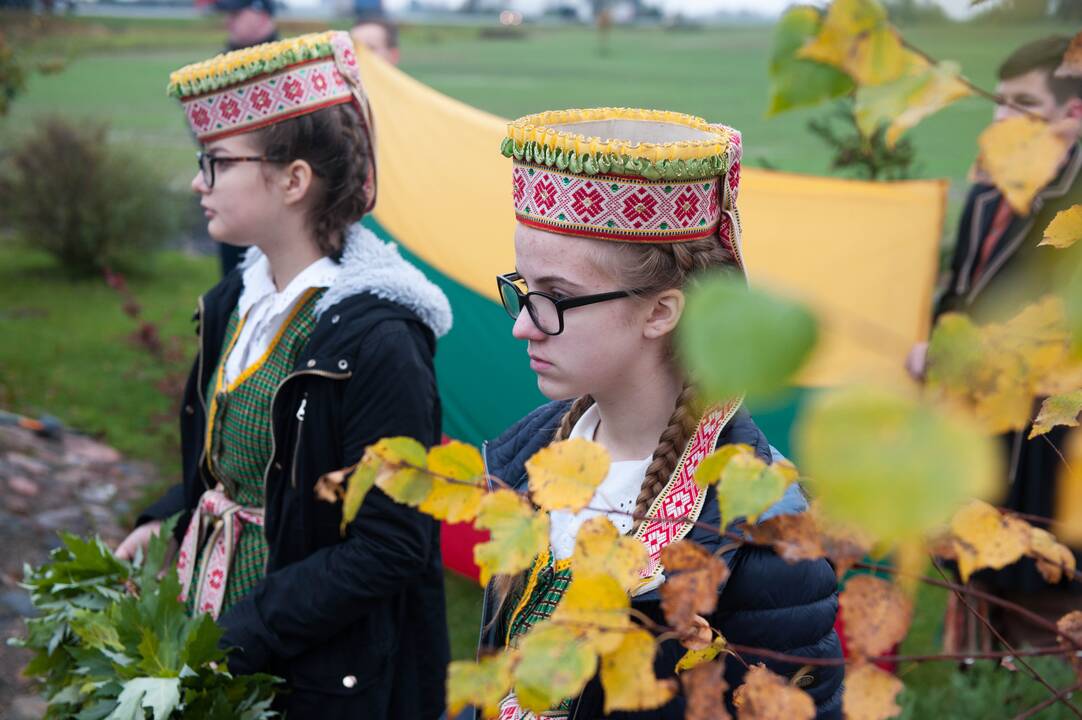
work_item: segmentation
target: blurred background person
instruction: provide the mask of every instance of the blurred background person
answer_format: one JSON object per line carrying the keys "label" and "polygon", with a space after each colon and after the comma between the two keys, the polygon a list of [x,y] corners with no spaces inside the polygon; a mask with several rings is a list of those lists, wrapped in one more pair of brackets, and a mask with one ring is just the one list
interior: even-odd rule
{"label": "blurred background person", "polygon": [[367,13],[359,13],[357,22],[349,32],[355,45],[362,45],[389,63],[396,66],[399,62],[400,56],[398,42],[398,26],[386,16]]}

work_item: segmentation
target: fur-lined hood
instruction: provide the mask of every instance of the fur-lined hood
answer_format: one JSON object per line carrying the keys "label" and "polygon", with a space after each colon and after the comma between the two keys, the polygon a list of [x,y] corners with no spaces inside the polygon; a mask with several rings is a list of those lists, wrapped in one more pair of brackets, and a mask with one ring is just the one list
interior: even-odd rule
{"label": "fur-lined hood", "polygon": [[[453,323],[452,311],[446,295],[417,268],[402,258],[395,243],[383,241],[358,221],[347,230],[339,263],[341,270],[335,283],[329,287],[315,307],[317,319],[327,310],[348,297],[367,292],[410,309],[438,338],[450,331]],[[252,247],[246,253],[240,266],[242,272],[264,256],[258,248]]]}

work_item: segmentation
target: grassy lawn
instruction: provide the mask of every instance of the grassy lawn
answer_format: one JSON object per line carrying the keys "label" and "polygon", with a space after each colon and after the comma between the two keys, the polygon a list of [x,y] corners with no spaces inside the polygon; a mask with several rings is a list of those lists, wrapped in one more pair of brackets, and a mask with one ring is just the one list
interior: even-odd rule
{"label": "grassy lawn", "polygon": [[[828,112],[824,108],[766,119],[771,29],[762,26],[684,31],[618,30],[612,33],[607,54],[600,54],[596,35],[587,29],[529,29],[522,40],[478,40],[476,30],[407,28],[402,37],[403,69],[442,92],[507,117],[550,108],[605,105],[660,107],[688,112],[730,124],[744,131],[747,162],[803,173],[827,173],[829,153],[804,127],[808,119]],[[167,251],[160,256],[151,275],[132,279],[132,289],[147,319],[157,323],[185,359],[159,364],[129,340],[136,324],[121,312],[119,298],[100,281],[73,282],[58,272],[47,257],[0,234],[0,365],[0,405],[29,413],[50,412],[72,426],[97,435],[131,456],[157,462],[168,477],[175,477],[179,466],[173,411],[175,400],[156,387],[168,376],[184,372],[195,345],[189,320],[197,296],[217,279],[216,261]],[[27,92],[15,99],[11,115],[0,119],[0,137],[13,142],[49,114],[109,123],[113,138],[152,158],[166,172],[177,191],[184,191],[194,171],[193,147],[176,104],[163,93],[169,70],[205,57],[222,45],[221,21],[93,20],[64,22],[59,32],[35,38],[17,28],[9,34],[29,68],[63,59],[62,72],[30,75]],[[975,148],[975,137],[991,116],[988,102],[968,99],[922,124],[912,135],[919,157],[919,176],[951,178],[956,207]],[[997,61],[1013,46],[1059,28],[1035,26],[1008,28],[950,27],[913,28],[906,35],[930,54],[959,61],[973,81],[991,88]],[[948,665],[902,668],[913,694],[952,706],[991,683],[972,673],[962,680]],[[448,577],[449,609],[455,657],[473,655],[480,595],[470,582]],[[944,594],[932,591],[918,595],[918,613],[905,652],[935,652]],[[912,717],[929,717],[920,707],[907,705]],[[312,28],[288,25],[285,35]]]}

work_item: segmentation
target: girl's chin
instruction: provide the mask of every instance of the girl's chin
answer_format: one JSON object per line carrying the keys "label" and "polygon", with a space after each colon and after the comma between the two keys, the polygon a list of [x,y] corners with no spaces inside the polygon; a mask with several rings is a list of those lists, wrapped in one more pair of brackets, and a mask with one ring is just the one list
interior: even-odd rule
{"label": "girl's chin", "polygon": [[542,375],[538,375],[537,382],[539,391],[547,398],[552,401],[561,401],[574,399],[582,394],[565,384]]}

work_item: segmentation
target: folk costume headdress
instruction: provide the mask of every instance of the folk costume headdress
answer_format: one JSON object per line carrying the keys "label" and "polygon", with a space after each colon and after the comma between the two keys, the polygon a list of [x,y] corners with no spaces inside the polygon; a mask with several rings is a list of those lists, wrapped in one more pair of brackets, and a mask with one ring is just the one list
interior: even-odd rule
{"label": "folk costume headdress", "polygon": [[513,194],[516,216],[522,224],[557,233],[623,242],[674,243],[716,236],[742,265],[739,218],[735,206],[740,174],[741,134],[732,128],[675,112],[614,108],[555,111],[526,116],[510,123],[501,150],[513,160]]}
{"label": "folk costume headdress", "polygon": [[168,94],[179,99],[192,132],[200,143],[205,144],[221,138],[257,130],[279,122],[340,104],[352,103],[359,113],[369,140],[368,176],[365,181],[367,199],[366,212],[374,206],[376,197],[376,178],[372,114],[350,38],[346,32],[332,31],[304,35],[229,52],[179,69],[169,76]]}

